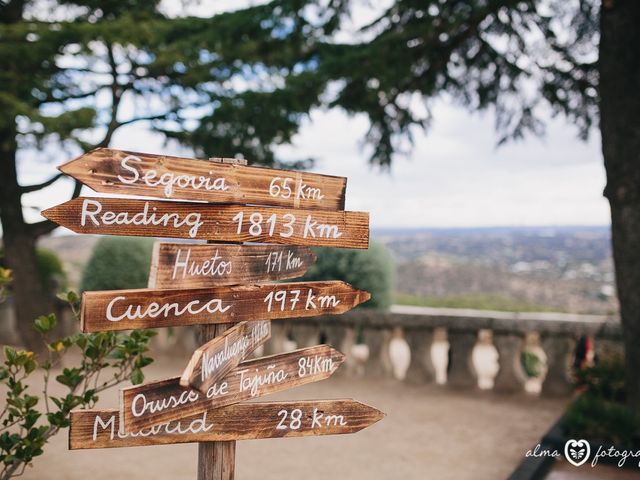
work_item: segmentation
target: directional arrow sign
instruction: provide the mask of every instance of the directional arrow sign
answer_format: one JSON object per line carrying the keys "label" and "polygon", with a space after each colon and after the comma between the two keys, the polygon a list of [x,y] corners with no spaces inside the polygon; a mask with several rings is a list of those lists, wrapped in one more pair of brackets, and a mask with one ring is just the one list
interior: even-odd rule
{"label": "directional arrow sign", "polygon": [[45,217],[77,233],[167,237],[242,242],[256,242],[295,245],[308,245],[368,249],[369,233],[369,215],[365,212],[338,212],[286,209],[274,207],[262,207],[164,201],[152,201],[125,199],[80,197],[43,211]]}
{"label": "directional arrow sign", "polygon": [[120,404],[120,426],[125,432],[135,431],[156,425],[203,413],[208,410],[252,399],[325,379],[332,375],[344,361],[344,355],[326,344],[270,356],[243,362],[229,373],[219,382],[212,386],[204,393],[180,386],[178,377],[121,389]]}
{"label": "directional arrow sign", "polygon": [[213,385],[235,367],[249,354],[269,339],[271,334],[271,321],[242,322],[227,330],[221,335],[214,338],[197,349],[192,356],[181,378],[180,383],[183,387],[191,386],[205,393]]}
{"label": "directional arrow sign", "polygon": [[309,248],[281,246],[205,244],[198,245],[179,243],[156,242],[153,251],[149,281],[149,288],[191,288],[241,284],[301,277],[315,261],[316,257]]}
{"label": "directional arrow sign", "polygon": [[70,413],[69,449],[108,448],[213,441],[223,441],[268,438],[310,436],[353,433],[369,426],[383,418],[385,414],[374,408],[351,399],[323,400],[235,404],[141,430],[124,433],[119,430],[118,410],[75,410]]}
{"label": "directional arrow sign", "polygon": [[329,210],[340,210],[344,208],[346,178],[302,172],[233,165],[208,161],[160,155],[155,155],[102,148],[94,150],[59,167],[61,171],[99,192],[220,203],[243,203]]}
{"label": "directional arrow sign", "polygon": [[91,332],[204,324],[239,322],[247,320],[262,320],[291,318],[343,313],[368,300],[370,293],[358,290],[346,283],[338,281],[301,282],[278,284],[266,284],[178,290],[154,290],[146,289],[84,292],[82,296],[81,317],[81,328],[83,332]]}

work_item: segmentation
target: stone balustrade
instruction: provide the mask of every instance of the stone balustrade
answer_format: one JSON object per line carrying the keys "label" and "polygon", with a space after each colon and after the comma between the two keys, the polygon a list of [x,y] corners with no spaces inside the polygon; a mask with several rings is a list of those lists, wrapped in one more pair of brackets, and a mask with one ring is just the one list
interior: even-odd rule
{"label": "stone balustrade", "polygon": [[[389,311],[358,309],[341,315],[272,322],[272,337],[257,354],[266,355],[328,342],[348,357],[337,374],[376,377],[392,377],[412,383],[433,382],[456,388],[474,388],[504,392],[527,391],[534,394],[565,395],[572,391],[571,374],[577,340],[585,334],[593,340],[596,356],[622,352],[621,329],[617,319],[604,316],[549,313],[518,313],[402,306],[395,306]],[[192,326],[159,330],[153,348],[156,353],[188,354],[198,347]],[[9,301],[0,305],[0,343],[15,345],[18,341]],[[59,313],[58,335],[72,334],[78,328],[71,312],[61,307]],[[535,375],[523,367],[523,352],[536,359]]]}
{"label": "stone balustrade", "polygon": [[[456,388],[475,388],[505,392],[527,391],[534,394],[565,395],[572,391],[571,373],[574,360],[576,343],[581,336],[588,336],[593,340],[596,354],[601,356],[607,352],[622,352],[621,329],[617,319],[604,316],[543,313],[515,313],[471,310],[394,306],[389,312],[361,309],[338,316],[315,317],[283,322],[273,322],[272,337],[265,346],[264,353],[275,353],[320,343],[328,343],[345,353],[347,358],[341,374],[377,377],[393,377],[410,382],[434,382]],[[534,371],[526,371],[522,362],[523,352],[536,359]]]}

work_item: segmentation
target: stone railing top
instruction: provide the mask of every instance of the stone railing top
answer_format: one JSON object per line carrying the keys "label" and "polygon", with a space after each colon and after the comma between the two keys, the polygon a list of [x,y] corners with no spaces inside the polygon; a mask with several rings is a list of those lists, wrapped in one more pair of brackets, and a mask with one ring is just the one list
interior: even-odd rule
{"label": "stone railing top", "polygon": [[406,329],[445,327],[451,331],[476,331],[480,329],[490,329],[496,334],[523,334],[527,332],[535,331],[542,334],[575,336],[584,335],[593,335],[603,338],[619,339],[621,335],[621,327],[618,319],[614,317],[595,315],[587,315],[541,312],[526,312],[522,313],[478,310],[421,307],[395,305],[388,311],[382,311],[362,308],[351,311],[339,316],[306,318],[296,320],[296,322],[327,325],[327,321],[341,325],[364,326],[371,328],[385,328],[402,327]]}
{"label": "stone railing top", "polygon": [[570,313],[548,312],[515,312],[454,308],[441,308],[403,305],[392,305],[389,312],[393,313],[415,315],[445,316],[450,317],[461,317],[491,319],[514,320],[532,320],[555,321],[563,321],[597,323],[617,321],[615,317],[600,315],[574,314]]}

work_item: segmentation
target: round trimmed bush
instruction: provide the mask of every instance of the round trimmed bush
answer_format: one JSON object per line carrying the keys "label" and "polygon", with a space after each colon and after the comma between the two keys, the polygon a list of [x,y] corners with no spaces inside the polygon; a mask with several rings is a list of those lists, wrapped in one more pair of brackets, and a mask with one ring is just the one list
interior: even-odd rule
{"label": "round trimmed bush", "polygon": [[153,243],[153,239],[132,237],[103,237],[96,244],[89,260],[84,269],[81,284],[81,291],[143,288],[147,286]]}
{"label": "round trimmed bush", "polygon": [[308,270],[303,279],[308,281],[327,280],[342,280],[359,289],[365,290],[371,293],[371,299],[362,306],[366,308],[372,308],[387,309],[392,303],[395,278],[395,266],[393,258],[390,252],[384,245],[372,242],[368,250],[317,248],[313,249],[318,261]]}

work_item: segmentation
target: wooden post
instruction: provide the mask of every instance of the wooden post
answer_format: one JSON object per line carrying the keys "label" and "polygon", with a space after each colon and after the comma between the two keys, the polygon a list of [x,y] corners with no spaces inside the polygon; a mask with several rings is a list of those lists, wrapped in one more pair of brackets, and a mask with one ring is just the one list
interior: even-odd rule
{"label": "wooden post", "polygon": [[[198,445],[198,463],[197,480],[233,480],[235,471],[235,455],[236,441],[227,441],[225,442],[200,442]],[[201,344],[205,343],[214,338],[220,335],[226,330],[235,324],[229,324],[205,325],[199,326],[199,340]]]}
{"label": "wooden post", "polygon": [[[198,459],[197,480],[234,480],[235,476],[235,459],[236,441],[226,441],[224,442],[202,442],[198,443]],[[199,326],[199,343],[203,344],[220,335],[226,330],[234,325],[232,322],[228,324],[223,324],[203,325]],[[210,158],[211,161],[221,163],[233,163],[243,165],[247,164],[246,160],[239,160],[230,161],[230,159]],[[210,241],[206,243],[217,243],[214,241]]]}

